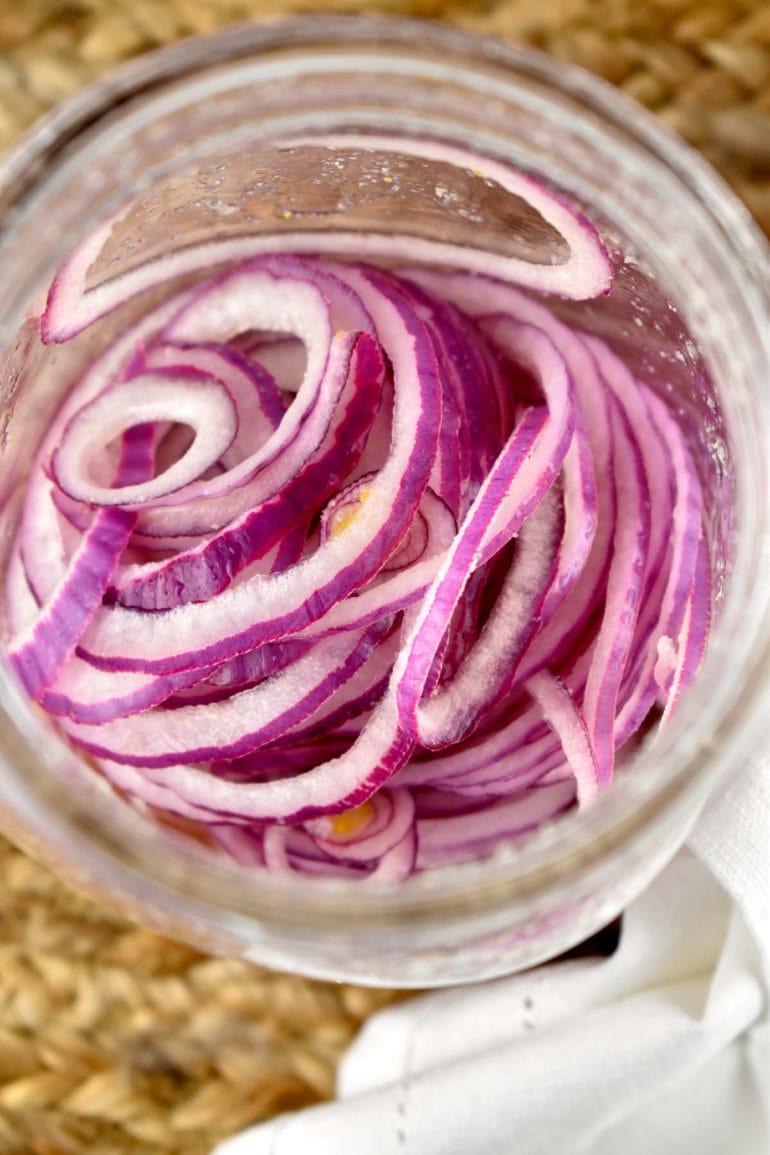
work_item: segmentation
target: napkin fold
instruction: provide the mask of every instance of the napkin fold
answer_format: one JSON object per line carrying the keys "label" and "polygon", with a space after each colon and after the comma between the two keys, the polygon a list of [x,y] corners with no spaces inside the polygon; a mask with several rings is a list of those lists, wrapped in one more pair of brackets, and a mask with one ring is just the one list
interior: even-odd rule
{"label": "napkin fold", "polygon": [[709,803],[685,845],[647,891],[626,910],[618,949],[609,958],[563,960],[500,980],[427,994],[373,1015],[350,1047],[340,1067],[336,1101],[278,1118],[250,1129],[218,1146],[213,1155],[486,1155],[700,1155],[769,1155],[770,1143],[770,770],[756,763]]}

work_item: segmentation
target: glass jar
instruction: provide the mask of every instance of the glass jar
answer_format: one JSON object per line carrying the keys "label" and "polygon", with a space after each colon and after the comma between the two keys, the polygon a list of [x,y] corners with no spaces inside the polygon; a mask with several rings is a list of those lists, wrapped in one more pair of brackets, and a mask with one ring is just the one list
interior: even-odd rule
{"label": "glass jar", "polygon": [[7,553],[32,445],[68,383],[123,315],[63,347],[40,345],[35,320],[54,272],[74,244],[116,213],[119,217],[97,278],[191,241],[248,230],[278,232],[301,215],[304,228],[402,228],[514,252],[523,229],[529,244],[547,254],[554,241],[511,197],[487,194],[466,174],[466,194],[453,209],[435,205],[441,173],[425,163],[371,196],[362,194],[377,153],[366,154],[334,181],[316,147],[287,158],[281,140],[302,133],[393,132],[465,145],[540,175],[591,215],[616,258],[617,280],[610,297],[591,303],[553,306],[606,338],[643,379],[668,392],[696,446],[711,509],[716,618],[705,668],[668,727],[654,742],[644,743],[601,804],[584,813],[571,812],[486,859],[418,874],[398,887],[275,877],[239,866],[124,804],[76,755],[20,690],[6,663],[0,673],[0,816],[9,835],[46,864],[140,920],[206,949],[309,975],[391,986],[441,985],[500,975],[552,958],[609,922],[645,887],[682,843],[709,794],[747,761],[765,729],[770,700],[770,493],[770,339],[767,248],[747,213],[705,163],[614,89],[563,62],[432,24],[324,16],[235,28],[140,58],[44,118],[2,165],[0,176],[0,404],[0,549]]}

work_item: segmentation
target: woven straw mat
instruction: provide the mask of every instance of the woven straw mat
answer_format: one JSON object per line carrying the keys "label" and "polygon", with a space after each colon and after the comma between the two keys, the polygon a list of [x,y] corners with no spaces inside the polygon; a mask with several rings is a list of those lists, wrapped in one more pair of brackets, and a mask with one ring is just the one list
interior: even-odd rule
{"label": "woven straw mat", "polygon": [[[69,890],[41,867],[0,840],[0,1155],[125,1155],[204,1155],[217,1140],[272,1114],[331,1096],[337,1060],[363,1019],[397,994],[324,984],[268,972],[237,961],[212,959],[126,922],[106,908]],[[46,109],[128,57],[190,34],[201,33],[247,18],[310,10],[368,10],[447,19],[461,26],[536,45],[593,70],[649,107],[707,156],[770,233],[770,5],[764,0],[515,0],[386,0],[368,5],[349,0],[324,5],[305,0],[0,0],[0,150],[8,145]]]}

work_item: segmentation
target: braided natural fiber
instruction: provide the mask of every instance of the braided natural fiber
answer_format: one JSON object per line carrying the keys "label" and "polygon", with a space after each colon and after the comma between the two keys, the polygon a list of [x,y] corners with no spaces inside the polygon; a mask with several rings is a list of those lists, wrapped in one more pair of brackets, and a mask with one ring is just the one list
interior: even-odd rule
{"label": "braided natural fiber", "polygon": [[238,961],[212,959],[128,923],[70,890],[30,860],[0,840],[0,1154],[5,1155],[73,1155],[80,1152],[198,1155],[208,1151],[214,1141],[260,1118],[331,1095],[335,1062],[365,1016],[396,996],[349,987],[337,987],[267,972]]}
{"label": "braided natural fiber", "polygon": [[[214,960],[127,923],[106,909],[73,893],[38,865],[0,841],[0,1155],[161,1155],[204,1155],[217,1140],[258,1119],[330,1095],[336,1061],[359,1024],[376,1007],[398,996],[271,974],[241,962]],[[45,109],[128,56],[191,33],[203,33],[242,18],[312,10],[368,10],[447,18],[462,26],[532,43],[592,69],[644,103],[701,150],[726,177],[770,233],[770,5],[764,0],[445,0],[341,0],[325,4],[303,0],[0,0],[0,149],[8,144]]]}

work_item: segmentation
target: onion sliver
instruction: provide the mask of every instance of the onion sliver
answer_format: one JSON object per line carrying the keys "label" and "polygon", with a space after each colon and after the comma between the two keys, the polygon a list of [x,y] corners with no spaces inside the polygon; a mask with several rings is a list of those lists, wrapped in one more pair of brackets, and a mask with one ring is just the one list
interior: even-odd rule
{"label": "onion sliver", "polygon": [[612,282],[612,264],[592,222],[544,184],[504,163],[451,145],[369,134],[347,135],[335,138],[297,137],[286,141],[287,148],[308,144],[331,149],[358,148],[437,160],[494,182],[536,210],[567,244],[570,256],[562,265],[546,260],[543,264],[499,256],[492,252],[388,233],[328,232],[286,232],[214,241],[180,250],[119,275],[93,288],[85,288],[88,274],[108,240],[121,214],[104,224],[74,250],[53,281],[40,325],[44,341],[67,341],[124,302],[169,280],[219,264],[273,252],[324,253],[386,258],[404,261],[419,260],[468,268],[531,288],[575,299],[590,299],[608,291]]}
{"label": "onion sliver", "polygon": [[[129,539],[135,516],[131,511],[108,507],[97,512],[65,570],[36,617],[8,646],[8,656],[30,695],[37,699],[55,677],[98,609],[115,566]],[[152,461],[152,434],[148,425],[136,424],[123,435],[121,455],[115,477],[116,485],[129,488],[142,477],[148,475]]]}
{"label": "onion sliver", "polygon": [[[52,468],[57,483],[67,495],[93,505],[118,505],[128,508],[174,492],[216,462],[232,443],[237,431],[237,412],[227,391],[213,383],[160,376],[148,376],[117,384],[113,392],[102,395],[81,410],[64,431],[61,444],[53,459]],[[129,428],[166,420],[178,421],[191,427],[196,435],[190,449],[161,475],[149,481],[106,488],[95,484],[84,470],[95,449],[116,438]]]}
{"label": "onion sliver", "polygon": [[65,729],[80,746],[109,760],[147,767],[172,766],[182,761],[202,762],[217,758],[236,758],[271,742],[309,716],[349,679],[366,660],[383,630],[382,626],[361,636],[355,634],[338,636],[314,648],[287,668],[250,689],[242,690],[223,700],[180,707],[172,710],[157,709],[146,715],[119,719],[93,727],[65,721]]}

